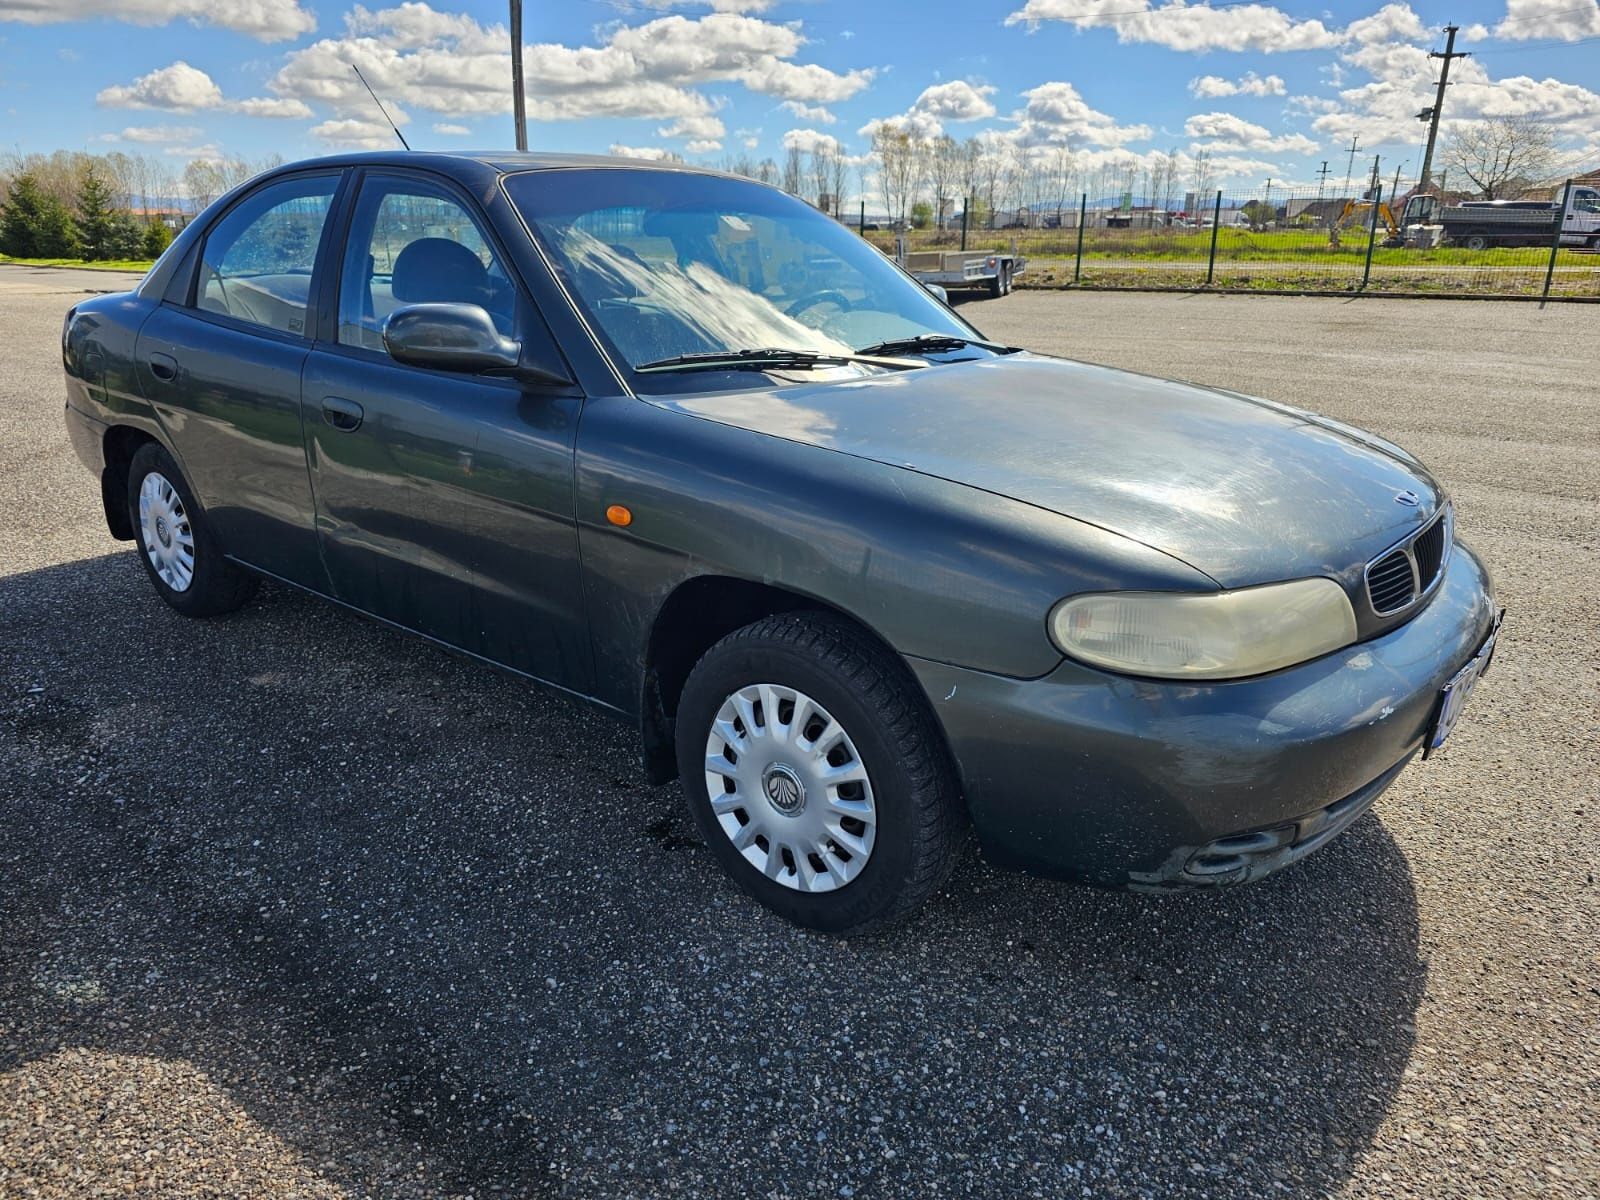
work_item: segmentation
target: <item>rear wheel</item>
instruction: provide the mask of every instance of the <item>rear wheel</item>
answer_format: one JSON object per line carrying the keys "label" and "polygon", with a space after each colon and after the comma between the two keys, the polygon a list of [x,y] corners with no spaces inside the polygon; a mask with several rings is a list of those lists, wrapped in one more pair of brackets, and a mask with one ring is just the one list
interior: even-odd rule
{"label": "rear wheel", "polygon": [[1482,233],[1473,233],[1466,237],[1463,244],[1466,248],[1476,251],[1486,250],[1492,245],[1489,237]]}
{"label": "rear wheel", "polygon": [[190,617],[209,617],[232,611],[246,603],[257,589],[258,578],[224,558],[203,511],[171,455],[159,444],[147,443],[135,453],[129,468],[127,502],[141,562],[161,598],[176,610]]}
{"label": "rear wheel", "polygon": [[954,776],[918,688],[903,665],[855,627],[827,614],[783,614],[756,622],[713,645],[691,673],[680,701],[676,735],[680,772],[692,816],[721,865],[746,892],[781,916],[808,928],[843,934],[863,933],[907,915],[941,887],[957,857],[962,820]]}

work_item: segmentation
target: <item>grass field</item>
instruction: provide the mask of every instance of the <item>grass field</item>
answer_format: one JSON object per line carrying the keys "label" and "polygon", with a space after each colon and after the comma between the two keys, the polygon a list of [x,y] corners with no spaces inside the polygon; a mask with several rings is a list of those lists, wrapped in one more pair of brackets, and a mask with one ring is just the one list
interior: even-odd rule
{"label": "grass field", "polygon": [[9,264],[42,267],[65,267],[98,270],[123,271],[148,271],[154,260],[117,260],[87,261],[78,259],[56,258],[19,258],[0,254],[0,264]]}

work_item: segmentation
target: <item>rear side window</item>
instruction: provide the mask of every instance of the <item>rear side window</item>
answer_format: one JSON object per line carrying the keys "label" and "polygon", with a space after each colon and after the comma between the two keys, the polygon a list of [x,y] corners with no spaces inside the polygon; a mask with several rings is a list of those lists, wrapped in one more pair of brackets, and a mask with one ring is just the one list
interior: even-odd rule
{"label": "rear side window", "polygon": [[381,329],[386,318],[398,308],[413,303],[444,302],[474,304],[486,310],[502,334],[512,333],[518,292],[473,215],[445,189],[418,178],[371,175],[363,184],[349,233],[339,296],[339,342],[379,350],[383,349]]}
{"label": "rear side window", "polygon": [[327,175],[286,180],[264,187],[234,207],[212,229],[206,239],[196,292],[198,308],[301,337],[307,333],[312,274],[319,244],[339,177]]}

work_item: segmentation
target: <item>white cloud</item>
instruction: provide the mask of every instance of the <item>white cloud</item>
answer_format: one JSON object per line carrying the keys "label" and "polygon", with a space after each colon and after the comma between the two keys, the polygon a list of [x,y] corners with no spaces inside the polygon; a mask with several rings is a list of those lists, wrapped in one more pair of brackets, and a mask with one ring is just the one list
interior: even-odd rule
{"label": "white cloud", "polygon": [[1017,125],[1014,137],[1023,145],[1040,144],[1078,146],[1086,142],[1096,146],[1113,147],[1149,138],[1154,130],[1145,124],[1120,125],[1110,116],[1089,106],[1071,83],[1058,81],[1044,84],[1022,93],[1027,105],[1013,117]]}
{"label": "white cloud", "polygon": [[[331,146],[354,149],[382,149],[396,147],[398,140],[389,126],[381,121],[356,119],[328,120],[312,127],[310,134]],[[404,124],[403,114],[398,114],[391,108],[391,114],[398,124]]]}
{"label": "white cloud", "polygon": [[1204,75],[1191,80],[1188,86],[1191,93],[1197,97],[1216,98],[1243,95],[1259,96],[1284,95],[1286,91],[1285,81],[1277,75],[1260,76],[1252,70],[1236,81],[1214,75]]}
{"label": "white cloud", "polygon": [[1389,3],[1371,16],[1352,21],[1344,30],[1348,39],[1365,44],[1375,44],[1399,41],[1425,41],[1430,35],[1410,6],[1403,3]]}
{"label": "white cloud", "polygon": [[207,74],[180,60],[167,67],[158,69],[136,79],[132,84],[107,87],[97,94],[97,103],[105,107],[145,109],[161,109],[180,112],[220,108],[224,101],[221,91]]}
{"label": "white cloud", "polygon": [[1495,29],[1496,36],[1517,40],[1558,38],[1567,41],[1600,35],[1600,0],[1543,0],[1507,0],[1507,16]]}
{"label": "white cloud", "polygon": [[214,142],[198,145],[176,145],[165,147],[162,153],[169,156],[193,159],[218,159],[222,156],[219,148]]}
{"label": "white cloud", "polygon": [[118,134],[105,135],[104,140],[113,141],[117,140],[150,144],[188,142],[199,136],[203,130],[196,126],[156,125],[158,126],[134,126],[125,128]]}
{"label": "white cloud", "polygon": [[725,129],[723,122],[714,116],[690,116],[676,119],[668,125],[657,129],[657,136],[668,138],[690,138],[703,141],[718,139],[724,135]]}
{"label": "white cloud", "polygon": [[312,110],[303,102],[297,99],[276,97],[258,97],[229,102],[225,105],[229,110],[248,116],[268,118],[308,118],[312,116]]}
{"label": "white cloud", "polygon": [[[761,94],[807,103],[827,103],[849,98],[869,84],[871,69],[836,72],[815,64],[792,61],[806,44],[797,24],[777,24],[727,11],[691,18],[674,13],[639,25],[610,27],[599,45],[531,44],[524,49],[528,115],[536,121],[600,117],[645,117],[667,122],[685,118],[710,118],[717,106],[697,87],[708,83],[735,82]],[[484,25],[466,14],[442,12],[414,1],[375,12],[358,6],[347,16],[345,36],[324,39],[291,54],[270,86],[279,95],[331,106],[339,117],[359,117],[371,104],[349,66],[358,65],[382,97],[444,114],[499,114],[509,109],[509,56],[504,25]]]}
{"label": "white cloud", "polygon": [[1274,135],[1265,127],[1224,112],[1212,112],[1192,116],[1185,123],[1184,131],[1186,136],[1204,144],[1195,148],[1216,149],[1232,149],[1309,154],[1317,150],[1317,143],[1301,134]]}
{"label": "white cloud", "polygon": [[828,134],[811,129],[792,129],[783,134],[782,143],[784,150],[797,149],[808,154],[820,151],[831,153],[840,153],[842,148],[838,139]]}
{"label": "white cloud", "polygon": [[695,139],[686,143],[685,149],[687,153],[696,154],[702,154],[714,152],[722,149],[722,141],[715,139]]}
{"label": "white cloud", "polygon": [[755,12],[764,11],[772,7],[777,0],[639,0],[642,7],[662,11],[683,8],[708,8],[717,12]]}
{"label": "white cloud", "polygon": [[135,79],[132,84],[107,87],[96,96],[97,103],[103,107],[188,112],[206,110],[235,112],[246,116],[272,118],[307,118],[313,115],[311,109],[299,99],[276,97],[259,97],[229,101],[208,74],[181,60]]}
{"label": "white cloud", "polygon": [[927,114],[941,120],[954,121],[972,121],[995,116],[995,105],[987,98],[997,90],[988,85],[977,86],[962,80],[955,80],[926,88],[911,107],[913,111]]}
{"label": "white cloud", "polygon": [[608,153],[614,156],[654,161],[666,160],[671,157],[671,152],[663,148],[657,147],[632,147],[620,144],[610,144]]}
{"label": "white cloud", "polygon": [[800,101],[788,100],[781,103],[780,107],[798,119],[814,123],[833,124],[837,121],[836,115],[824,105],[808,105]]}
{"label": "white cloud", "polygon": [[446,122],[437,122],[432,125],[432,131],[437,134],[448,136],[471,136],[473,132],[470,127],[461,124]]}
{"label": "white cloud", "polygon": [[1267,4],[1247,4],[1219,9],[1178,0],[1136,11],[1124,0],[1027,0],[1025,6],[1006,17],[1006,24],[1027,23],[1031,29],[1046,21],[1061,21],[1080,29],[1103,27],[1116,29],[1119,41],[1157,44],[1179,51],[1231,50],[1266,53],[1331,47],[1340,43],[1340,35],[1317,20],[1298,20]]}
{"label": "white cloud", "polygon": [[292,39],[316,29],[316,17],[295,0],[0,0],[0,20],[36,25],[104,18],[140,25],[163,25],[182,18],[196,25],[212,25],[270,42]]}

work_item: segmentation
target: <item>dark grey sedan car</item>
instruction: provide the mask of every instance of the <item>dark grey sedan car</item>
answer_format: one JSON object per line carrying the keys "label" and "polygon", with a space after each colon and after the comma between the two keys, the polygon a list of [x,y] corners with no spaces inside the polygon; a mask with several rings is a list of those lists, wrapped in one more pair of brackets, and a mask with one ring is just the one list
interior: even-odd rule
{"label": "dark grey sedan car", "polygon": [[771,909],[814,929],[861,931],[907,912],[941,886],[970,825],[990,859],[1017,868],[1125,887],[1211,886],[1256,878],[1320,846],[1362,813],[1414,757],[1441,744],[1490,658],[1499,621],[1484,566],[1459,542],[1445,491],[1411,455],[1378,437],[1282,405],[994,345],[849,230],[775,188],[683,167],[552,156],[395,154],[330,158],[282,168],[242,185],[189,227],[134,292],[80,302],[66,318],[67,423],[79,455],[98,477],[111,534],[134,541],[157,594],[183,614],[208,617],[239,607],[268,575],[587,700],[638,726],[648,777],[681,781],[698,828],[733,879]]}

